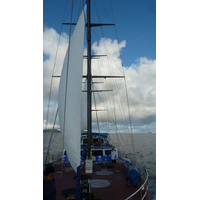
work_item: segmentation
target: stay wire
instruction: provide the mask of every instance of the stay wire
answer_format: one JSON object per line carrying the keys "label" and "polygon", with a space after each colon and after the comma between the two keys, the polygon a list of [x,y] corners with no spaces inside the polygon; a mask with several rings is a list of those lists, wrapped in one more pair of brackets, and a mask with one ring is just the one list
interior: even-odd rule
{"label": "stay wire", "polygon": [[70,48],[71,32],[72,23],[73,7],[73,0],[72,0],[71,13],[70,25],[69,40],[68,50],[68,54],[66,55],[68,59],[67,60],[67,64],[66,79],[66,83],[65,92],[65,96],[64,111],[64,121],[62,129],[63,127],[63,150],[64,148],[64,141],[65,137],[64,139],[65,125],[65,121],[66,113],[65,115],[66,111],[65,113],[66,109],[66,105],[67,97],[66,99],[67,89],[68,76],[69,62]]}
{"label": "stay wire", "polygon": [[[56,63],[58,51],[58,49],[60,41],[62,29],[62,25],[61,24],[59,38],[56,50],[55,58],[54,61],[52,73],[50,85],[50,89],[48,103],[47,111],[46,122],[46,128],[47,130],[47,126],[49,115],[49,110],[51,98],[51,94],[53,81],[53,77]],[[66,0],[65,9],[63,10],[66,10],[67,2]],[[65,12],[64,11],[63,18],[64,19]]]}
{"label": "stay wire", "polygon": [[[125,84],[125,88],[127,103],[129,115],[129,120],[131,132],[132,137],[131,138],[133,145],[133,153],[134,151],[134,146],[133,133],[132,124],[130,112],[130,107],[129,103],[128,94],[127,88],[126,77],[124,80]],[[120,56],[121,63],[124,76],[125,76],[125,73],[122,60],[121,53],[119,45],[119,42],[118,45]],[[111,9],[114,21],[115,23],[115,20],[112,7],[111,1],[109,1],[111,6]],[[115,27],[115,31],[117,39],[118,42],[118,36],[116,26]]]}
{"label": "stay wire", "polygon": [[[46,155],[46,160],[47,158],[48,159],[48,163],[49,163],[49,150],[52,139],[53,132],[55,124],[56,119],[57,117],[58,109],[57,109],[55,118],[53,126],[53,129],[51,131],[51,135],[48,147]],[[45,159],[45,164],[46,162],[46,161]]]}
{"label": "stay wire", "polygon": [[[130,129],[131,133],[131,138],[132,142],[133,152],[134,154],[134,147],[133,132],[131,118],[130,109],[128,95],[126,80],[126,78],[124,78],[125,88],[126,97],[128,109],[129,123],[129,125],[128,125]],[[113,19],[115,26],[115,33],[117,38],[117,42],[118,40],[119,41],[118,37],[117,28],[115,22],[114,13],[113,15],[113,10],[112,6],[111,1],[109,1],[110,3],[111,11]],[[119,42],[118,42],[118,46],[120,59],[122,68],[123,74],[125,77],[125,72],[124,70],[123,63],[121,55],[120,47],[119,46]],[[117,64],[116,66],[118,66]]]}

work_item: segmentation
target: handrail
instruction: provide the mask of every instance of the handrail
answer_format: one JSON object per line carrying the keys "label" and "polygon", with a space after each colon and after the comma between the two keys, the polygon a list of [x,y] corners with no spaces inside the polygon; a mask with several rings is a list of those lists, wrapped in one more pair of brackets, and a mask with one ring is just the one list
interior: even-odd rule
{"label": "handrail", "polygon": [[[128,200],[134,196],[140,191],[143,189],[146,184],[148,180],[148,172],[146,168],[146,180],[145,181],[140,187],[137,191],[130,196],[125,199],[126,200]],[[143,197],[141,195],[141,200],[143,200],[147,194],[148,189],[148,185],[147,183],[146,191]]]}

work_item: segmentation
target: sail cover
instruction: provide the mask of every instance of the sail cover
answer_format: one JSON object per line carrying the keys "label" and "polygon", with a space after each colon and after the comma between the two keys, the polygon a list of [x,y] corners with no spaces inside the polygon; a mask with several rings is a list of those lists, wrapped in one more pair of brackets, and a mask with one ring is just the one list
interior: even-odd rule
{"label": "sail cover", "polygon": [[58,98],[59,120],[61,129],[64,139],[64,148],[66,149],[68,158],[72,167],[76,173],[77,172],[77,168],[80,164],[81,128],[81,107],[82,85],[82,80],[83,58],[84,32],[85,26],[85,18],[84,14],[86,10],[86,5],[80,16],[77,23],[70,41],[70,44],[66,53],[65,59],[63,65],[60,81]]}

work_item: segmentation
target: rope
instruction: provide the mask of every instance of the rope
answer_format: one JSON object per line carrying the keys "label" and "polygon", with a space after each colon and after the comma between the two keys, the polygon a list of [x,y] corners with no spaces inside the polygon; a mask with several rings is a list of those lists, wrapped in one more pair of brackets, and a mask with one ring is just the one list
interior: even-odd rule
{"label": "rope", "polygon": [[46,155],[46,157],[45,164],[47,160],[48,157],[48,164],[49,162],[49,150],[52,138],[54,128],[57,116],[58,110],[59,109],[57,109],[55,118],[52,131],[51,130],[51,135],[48,147]]}
{"label": "rope", "polygon": [[[71,31],[72,18],[73,10],[73,0],[72,0],[71,13],[70,25],[69,38],[68,53],[67,65],[66,78],[66,83],[65,92],[65,96],[64,111],[64,121],[62,129],[63,127],[63,150],[64,148],[64,140],[65,138],[64,139],[65,127],[65,121],[66,113],[65,115],[66,111],[65,113],[66,109],[66,105],[67,97],[66,99],[67,90],[68,74],[69,63],[70,47]],[[62,165],[62,173],[63,171],[63,163]]]}
{"label": "rope", "polygon": [[[126,96],[127,98],[126,97],[128,109],[129,116],[128,114],[129,118],[129,122],[131,131],[131,136],[132,136],[131,138],[133,146],[132,145],[133,149],[133,153],[134,151],[134,147],[133,132],[132,125],[130,124],[132,124],[131,120],[130,109],[128,95],[126,80],[126,78],[124,79],[125,87]],[[119,42],[118,45],[118,47],[120,55],[121,65],[121,66],[123,66],[121,54],[119,46]],[[114,23],[115,23],[115,20],[112,7],[111,1],[110,0],[110,4],[113,17]],[[115,31],[117,39],[118,42],[118,36],[117,32],[116,25],[115,26]],[[124,68],[122,67],[123,73],[124,77],[125,75]]]}
{"label": "rope", "polygon": [[[52,73],[50,86],[50,90],[48,102],[48,106],[47,109],[48,107],[47,112],[46,122],[45,125],[47,129],[47,125],[49,114],[50,101],[51,97],[52,86],[53,80],[53,76],[55,72],[54,73],[57,58],[59,43],[60,45],[61,33],[62,29],[62,25],[61,24],[59,38],[56,50],[55,58],[54,61]],[[64,11],[65,10],[66,10],[67,1],[66,2]],[[63,20],[64,18],[64,13],[63,15]]]}
{"label": "rope", "polygon": [[[96,113],[97,123],[99,135],[99,140],[100,138],[100,130],[98,116],[97,111],[94,113]],[[93,97],[95,106],[95,110],[97,110],[96,104],[96,100],[95,95],[93,92]],[[103,150],[102,146],[102,142],[100,140],[101,149]],[[107,163],[104,163],[105,169],[107,169],[106,164]],[[95,86],[94,87],[95,89]]]}

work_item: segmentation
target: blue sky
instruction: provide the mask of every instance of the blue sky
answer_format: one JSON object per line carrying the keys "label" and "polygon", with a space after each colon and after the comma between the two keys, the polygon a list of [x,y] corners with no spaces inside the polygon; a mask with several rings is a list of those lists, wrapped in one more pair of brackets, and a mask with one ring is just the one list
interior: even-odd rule
{"label": "blue sky", "polygon": [[[115,22],[119,41],[126,40],[126,48],[122,52],[122,58],[124,66],[128,66],[138,58],[141,57],[146,57],[150,59],[156,59],[156,0],[126,0],[122,1],[118,0],[111,0],[112,4],[112,8],[114,16],[114,22]],[[61,24],[63,17],[65,2],[64,0],[60,1],[52,0],[43,0],[43,26],[46,27],[46,26],[54,28],[58,33],[60,32]],[[112,23],[113,21],[109,20],[105,12],[105,17],[102,22]],[[104,5],[110,7],[110,1],[103,1]],[[111,28],[107,28],[108,32]],[[104,11],[104,9],[101,10]]]}

